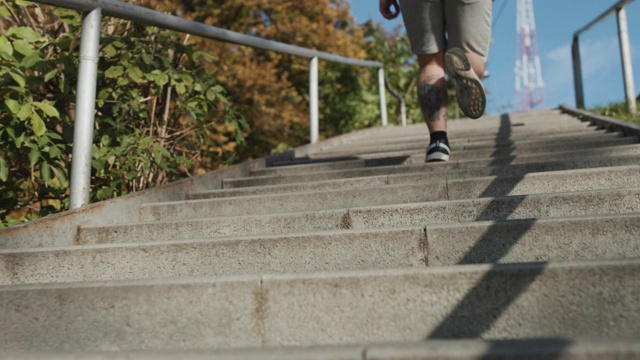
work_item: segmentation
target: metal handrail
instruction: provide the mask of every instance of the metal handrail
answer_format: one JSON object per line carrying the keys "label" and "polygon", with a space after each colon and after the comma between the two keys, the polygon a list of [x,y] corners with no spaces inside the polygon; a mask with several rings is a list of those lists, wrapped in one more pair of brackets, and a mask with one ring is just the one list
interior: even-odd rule
{"label": "metal handrail", "polygon": [[576,102],[577,108],[584,108],[584,95],[579,44],[579,36],[614,13],[614,11],[617,15],[617,19],[621,59],[622,63],[624,85],[625,87],[625,96],[631,113],[636,115],[637,111],[635,89],[633,77],[633,72],[630,49],[626,12],[625,7],[635,0],[621,0],[616,3],[609,9],[573,34],[572,53]]}
{"label": "metal handrail", "polygon": [[387,125],[387,118],[384,69],[382,63],[376,61],[355,59],[239,33],[193,21],[139,6],[116,0],[31,0],[38,3],[82,11],[83,15],[78,76],[76,117],[74,127],[74,136],[70,192],[70,209],[79,208],[89,203],[90,178],[97,77],[97,69],[101,19],[102,15],[123,19],[211,39],[303,57],[310,58],[309,92],[310,96],[310,143],[318,142],[319,121],[318,110],[318,59],[350,65],[379,68],[378,82],[380,99],[381,121],[383,126]]}
{"label": "metal handrail", "polygon": [[148,25],[221,41],[289,54],[309,58],[317,57],[318,59],[352,65],[370,67],[383,67],[380,62],[375,61],[355,59],[275,41],[263,39],[257,36],[247,35],[189,20],[173,15],[167,14],[140,6],[116,0],[34,0],[34,2],[86,12],[100,8],[103,15],[138,22]]}

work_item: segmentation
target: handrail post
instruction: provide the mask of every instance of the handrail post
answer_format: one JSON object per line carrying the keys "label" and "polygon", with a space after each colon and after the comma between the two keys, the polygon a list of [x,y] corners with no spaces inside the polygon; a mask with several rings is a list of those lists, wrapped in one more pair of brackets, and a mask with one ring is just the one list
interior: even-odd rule
{"label": "handrail post", "polygon": [[387,108],[386,103],[385,80],[385,76],[383,67],[380,67],[378,71],[379,86],[380,100],[380,104],[381,118],[382,126],[386,126],[388,122],[387,121]]}
{"label": "handrail post", "polygon": [[387,90],[400,102],[400,106],[401,116],[402,126],[406,126],[407,124],[406,113],[406,103],[404,97],[393,88],[390,84],[386,78],[386,76],[384,76],[384,81],[386,89]]}
{"label": "handrail post", "polygon": [[626,10],[624,6],[623,6],[617,10],[617,19],[622,66],[626,99],[630,113],[634,115],[637,114],[637,109],[635,95],[635,90],[632,65],[629,43],[629,38],[627,21]]}
{"label": "handrail post", "polygon": [[584,96],[582,75],[579,42],[578,35],[574,35],[572,46],[572,55],[574,78],[574,83],[576,102],[576,107],[580,109],[584,109]]}
{"label": "handrail post", "polygon": [[101,20],[101,8],[96,8],[83,14],[76,99],[76,113],[74,121],[74,134],[70,186],[70,209],[79,208],[89,203],[91,167],[96,92]]}
{"label": "handrail post", "polygon": [[313,144],[318,142],[319,134],[319,122],[318,99],[318,57],[314,57],[310,60],[309,91],[310,122],[310,143]]}

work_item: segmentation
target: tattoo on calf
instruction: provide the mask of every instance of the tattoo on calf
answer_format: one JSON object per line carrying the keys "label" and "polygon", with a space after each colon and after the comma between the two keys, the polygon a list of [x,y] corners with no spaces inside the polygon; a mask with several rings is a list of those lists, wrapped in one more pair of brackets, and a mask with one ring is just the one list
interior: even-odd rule
{"label": "tattoo on calf", "polygon": [[[422,112],[428,122],[434,122],[440,120],[442,115],[446,117],[446,110],[447,94],[443,79],[428,78],[427,81],[419,83],[418,88],[418,97]],[[441,114],[443,107],[444,109],[444,114]]]}

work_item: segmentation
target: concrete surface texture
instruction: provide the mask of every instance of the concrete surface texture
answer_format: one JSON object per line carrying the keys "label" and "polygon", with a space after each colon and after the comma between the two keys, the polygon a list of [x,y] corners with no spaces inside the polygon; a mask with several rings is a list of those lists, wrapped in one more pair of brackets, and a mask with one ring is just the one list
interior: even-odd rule
{"label": "concrete surface texture", "polygon": [[424,125],[393,126],[363,130],[138,195],[125,200],[92,205],[91,210],[70,212],[0,233],[0,356],[18,359],[371,359],[640,359],[640,147],[638,135],[607,131],[556,109],[450,122],[451,162],[424,164],[428,134]]}

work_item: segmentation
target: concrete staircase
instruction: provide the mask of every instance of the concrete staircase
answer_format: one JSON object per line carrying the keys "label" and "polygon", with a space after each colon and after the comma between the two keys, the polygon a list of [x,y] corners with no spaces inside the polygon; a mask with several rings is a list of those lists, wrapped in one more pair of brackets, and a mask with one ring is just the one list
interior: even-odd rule
{"label": "concrete staircase", "polygon": [[17,358],[360,359],[583,359],[640,358],[640,138],[604,130],[559,111],[551,110],[511,115],[488,116],[479,121],[451,120],[452,162],[424,164],[424,151],[428,136],[425,125],[368,129],[295,150],[297,156],[276,156],[240,170],[211,175],[205,187],[181,183],[160,191],[174,195],[102,205],[0,232],[0,352]]}

